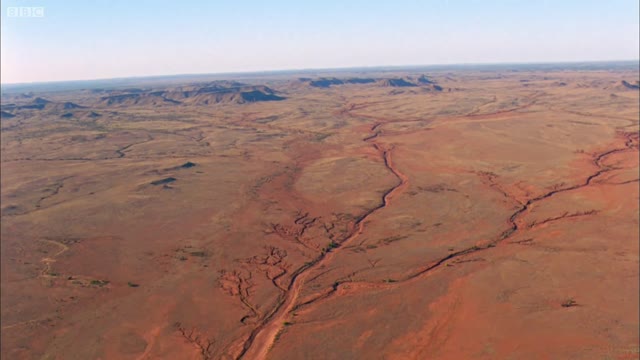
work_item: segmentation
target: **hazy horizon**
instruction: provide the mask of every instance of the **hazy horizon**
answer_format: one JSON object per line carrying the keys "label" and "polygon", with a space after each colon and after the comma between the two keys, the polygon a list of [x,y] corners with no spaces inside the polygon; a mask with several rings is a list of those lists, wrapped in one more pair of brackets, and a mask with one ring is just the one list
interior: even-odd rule
{"label": "hazy horizon", "polygon": [[[637,61],[639,49],[638,1],[620,0],[608,2],[594,1],[535,2],[513,1],[442,0],[428,3],[408,0],[384,4],[355,1],[345,5],[333,0],[314,4],[283,1],[275,3],[245,2],[240,9],[230,2],[209,3],[205,2],[139,1],[131,4],[124,1],[62,2],[8,0],[2,2],[2,84],[14,84],[40,82],[96,80],[137,77],[379,67],[458,65],[464,64],[541,63],[623,61]],[[7,17],[8,7],[36,6],[44,8],[43,18]]]}
{"label": "hazy horizon", "polygon": [[636,59],[612,60],[553,62],[537,62],[503,63],[491,62],[483,63],[419,64],[397,65],[390,66],[384,65],[373,65],[375,66],[293,69],[263,70],[223,72],[195,73],[166,74],[97,78],[23,82],[0,83],[6,89],[15,87],[32,86],[45,86],[49,84],[76,83],[100,83],[114,81],[121,81],[128,84],[138,81],[153,80],[157,79],[162,80],[173,78],[177,79],[195,77],[214,77],[223,80],[237,79],[239,77],[248,77],[254,79],[250,75],[271,75],[282,74],[304,75],[308,73],[330,74],[345,72],[363,72],[412,71],[426,71],[435,72],[440,71],[465,70],[491,71],[498,67],[508,70],[515,66],[538,66],[543,67],[550,66],[556,68],[569,69],[575,66],[584,65],[586,70],[602,70],[598,65],[640,65],[640,58]]}

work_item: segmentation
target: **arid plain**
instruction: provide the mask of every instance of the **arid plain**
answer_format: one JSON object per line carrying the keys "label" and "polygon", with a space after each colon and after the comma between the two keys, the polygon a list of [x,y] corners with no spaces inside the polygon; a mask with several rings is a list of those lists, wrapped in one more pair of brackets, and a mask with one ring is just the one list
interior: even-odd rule
{"label": "arid plain", "polygon": [[2,94],[1,356],[11,359],[638,359],[639,354],[638,70],[617,68],[609,70],[524,69],[437,71],[375,71],[181,83]]}

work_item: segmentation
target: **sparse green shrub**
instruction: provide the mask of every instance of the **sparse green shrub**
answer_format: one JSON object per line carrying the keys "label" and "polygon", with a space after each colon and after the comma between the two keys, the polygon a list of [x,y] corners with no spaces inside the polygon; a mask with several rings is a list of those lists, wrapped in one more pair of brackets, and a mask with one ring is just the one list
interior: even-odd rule
{"label": "sparse green shrub", "polygon": [[92,285],[101,287],[106,285],[110,283],[110,281],[106,280],[91,280],[90,284]]}

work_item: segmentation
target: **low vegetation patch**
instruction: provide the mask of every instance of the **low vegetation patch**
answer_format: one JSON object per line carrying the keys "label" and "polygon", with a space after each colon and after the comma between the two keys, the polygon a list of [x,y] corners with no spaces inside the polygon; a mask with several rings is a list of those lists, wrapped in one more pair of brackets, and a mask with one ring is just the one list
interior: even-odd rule
{"label": "low vegetation patch", "polygon": [[111,282],[107,280],[99,280],[95,279],[97,280],[91,280],[90,284],[93,286],[94,286],[102,287],[107,285]]}

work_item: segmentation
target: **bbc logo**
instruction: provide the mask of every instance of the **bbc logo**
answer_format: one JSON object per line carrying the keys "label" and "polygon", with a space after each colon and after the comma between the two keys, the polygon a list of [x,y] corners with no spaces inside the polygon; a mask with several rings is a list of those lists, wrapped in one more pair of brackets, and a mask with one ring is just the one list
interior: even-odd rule
{"label": "bbc logo", "polygon": [[34,17],[38,18],[40,17],[44,17],[44,7],[7,7],[7,17]]}

